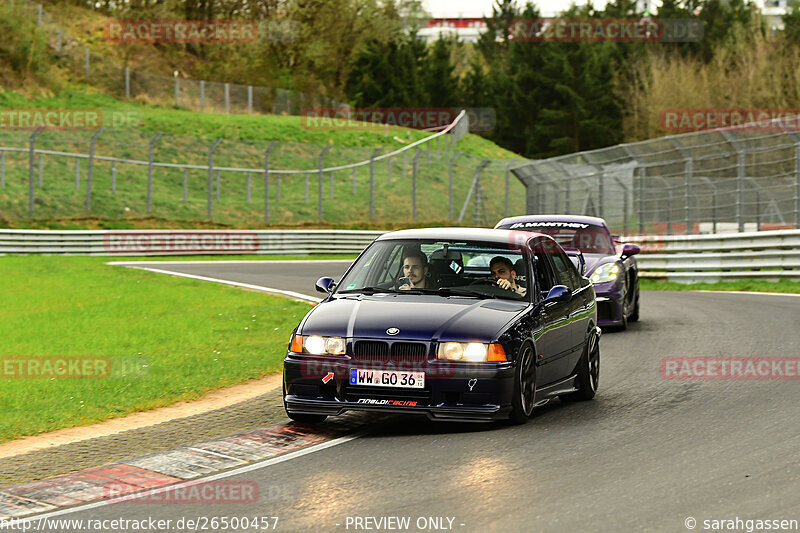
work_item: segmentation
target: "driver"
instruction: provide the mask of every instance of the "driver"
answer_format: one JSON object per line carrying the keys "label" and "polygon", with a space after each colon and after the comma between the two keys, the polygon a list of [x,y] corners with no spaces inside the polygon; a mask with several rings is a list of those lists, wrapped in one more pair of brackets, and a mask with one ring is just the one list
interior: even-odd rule
{"label": "driver", "polygon": [[419,250],[405,252],[403,259],[403,274],[410,281],[398,287],[400,290],[419,289],[427,288],[426,283],[429,276],[429,266],[427,256]]}
{"label": "driver", "polygon": [[516,282],[516,272],[513,264],[508,258],[501,256],[496,256],[490,260],[490,269],[492,277],[500,288],[513,291],[521,296],[525,296],[526,292],[526,288],[518,285]]}

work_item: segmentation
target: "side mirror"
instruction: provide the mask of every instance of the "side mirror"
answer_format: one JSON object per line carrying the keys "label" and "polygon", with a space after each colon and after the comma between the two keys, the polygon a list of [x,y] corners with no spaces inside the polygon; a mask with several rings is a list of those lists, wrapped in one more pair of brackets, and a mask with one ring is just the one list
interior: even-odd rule
{"label": "side mirror", "polygon": [[329,294],[331,293],[336,284],[333,278],[327,277],[320,277],[316,282],[315,287],[318,292]]}
{"label": "side mirror", "polygon": [[567,287],[563,285],[554,285],[549,291],[547,295],[544,300],[544,303],[557,302],[567,302],[571,300],[572,295],[571,290]]}
{"label": "side mirror", "polygon": [[641,249],[638,245],[628,243],[623,245],[621,256],[632,256],[640,253]]}

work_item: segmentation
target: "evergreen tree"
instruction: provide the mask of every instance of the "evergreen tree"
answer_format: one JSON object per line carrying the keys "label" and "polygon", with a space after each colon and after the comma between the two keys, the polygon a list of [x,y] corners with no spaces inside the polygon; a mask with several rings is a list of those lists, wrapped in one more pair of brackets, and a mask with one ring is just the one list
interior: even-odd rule
{"label": "evergreen tree", "polygon": [[457,40],[440,37],[433,45],[425,59],[424,66],[424,81],[427,95],[431,106],[436,107],[449,107],[457,105],[458,97],[458,81],[454,74],[454,66],[451,59],[451,54],[454,47],[458,45]]}

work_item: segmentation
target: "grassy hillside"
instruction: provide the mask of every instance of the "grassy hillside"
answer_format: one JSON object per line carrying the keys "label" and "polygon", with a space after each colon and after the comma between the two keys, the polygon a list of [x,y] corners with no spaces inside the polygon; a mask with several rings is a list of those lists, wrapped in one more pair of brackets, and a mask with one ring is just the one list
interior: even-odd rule
{"label": "grassy hillside", "polygon": [[[85,213],[87,168],[86,159],[77,162],[73,157],[42,155],[42,184],[38,187],[39,159],[35,164],[35,218],[28,221],[28,153],[21,151],[5,153],[5,187],[0,188],[0,223],[12,227],[170,227],[177,226],[264,227],[263,153],[270,141],[280,141],[271,155],[271,169],[309,170],[309,195],[306,201],[306,173],[281,176],[279,200],[277,175],[271,175],[271,225],[291,226],[317,224],[318,179],[316,158],[323,147],[333,146],[325,157],[325,166],[342,165],[367,160],[376,146],[388,153],[430,134],[393,127],[376,131],[324,131],[305,128],[299,116],[223,115],[120,102],[105,95],[69,89],[56,96],[32,99],[11,91],[0,91],[0,107],[7,109],[54,108],[65,109],[100,109],[104,114],[124,112],[136,119],[135,127],[104,132],[96,144],[95,155],[147,161],[148,144],[156,132],[167,133],[157,144],[154,161],[206,166],[209,147],[216,138],[225,139],[215,153],[215,166],[250,169],[250,202],[247,196],[248,175],[242,172],[220,172],[218,194],[214,175],[213,220],[207,218],[208,174],[204,169],[187,170],[187,195],[183,201],[183,169],[154,169],[152,211],[147,217],[147,166],[121,163],[113,170],[110,161],[95,161],[91,213]],[[375,164],[375,218],[369,223],[369,166],[356,170],[354,192],[352,170],[335,172],[332,198],[329,173],[323,176],[324,224],[354,227],[379,227],[448,222],[449,153],[445,142],[431,144],[420,156],[417,180],[417,219],[412,220],[412,184],[414,151],[392,159],[390,183],[388,160]],[[455,149],[461,153],[454,168],[454,218],[458,217],[469,190],[477,164],[484,159],[496,160],[482,173],[482,220],[488,224],[504,214],[505,166],[515,155],[474,134],[460,139]],[[37,140],[37,148],[68,153],[88,153],[91,131],[44,131]],[[0,145],[27,148],[30,131],[0,130]],[[511,177],[510,212],[517,213],[524,207],[524,190],[517,180]],[[467,210],[463,223],[474,224],[474,203]],[[112,174],[116,171],[116,191],[112,190]]]}

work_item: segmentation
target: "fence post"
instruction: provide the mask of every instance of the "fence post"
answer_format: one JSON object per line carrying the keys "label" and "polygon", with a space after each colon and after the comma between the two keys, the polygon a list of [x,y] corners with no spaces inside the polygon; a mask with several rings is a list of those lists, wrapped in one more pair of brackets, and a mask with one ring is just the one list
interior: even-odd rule
{"label": "fence post", "polygon": [[200,109],[202,110],[204,107],[204,88],[205,82],[204,80],[200,80],[199,84],[199,88],[200,96],[199,94],[200,102]]}
{"label": "fence post", "polygon": [[32,220],[34,216],[34,164],[35,142],[36,137],[43,131],[44,127],[39,127],[29,138],[29,200],[28,204],[29,218]]}
{"label": "fence post", "polygon": [[505,196],[504,213],[504,217],[508,217],[510,197],[510,172],[511,168],[517,160],[516,158],[511,160],[508,164],[505,169]]}
{"label": "fence post", "polygon": [[88,47],[85,47],[85,77],[87,81],[89,81],[90,75],[90,52]]}
{"label": "fence post", "polygon": [[229,97],[229,83],[225,83],[224,86],[224,94],[225,112],[226,114],[230,112]]}
{"label": "fence post", "polygon": [[125,97],[126,99],[130,99],[130,71],[129,67],[125,67],[124,73],[125,91]]}
{"label": "fence post", "polygon": [[467,197],[462,207],[460,214],[458,218],[458,222],[461,223],[462,220],[471,199],[474,190],[480,178],[480,174],[483,168],[490,163],[490,159],[483,159],[478,165],[476,169],[474,177]]}
{"label": "fence post", "polygon": [[[264,217],[265,225],[269,225],[270,208],[269,199],[269,159],[270,153],[278,143],[278,141],[273,141],[265,151],[264,168],[264,187],[265,193]],[[278,175],[277,183],[278,189],[276,201],[279,199],[279,182],[280,176]]]}
{"label": "fence post", "polygon": [[42,23],[43,9],[41,4],[37,4],[37,22],[38,28],[42,28]]}
{"label": "fence post", "polygon": [[332,171],[331,170],[329,180],[330,178],[330,191],[329,196],[330,194],[330,199],[333,200],[334,198],[334,172]]}
{"label": "fence post", "polygon": [[116,194],[116,168],[117,162],[113,160],[112,165],[111,171],[112,185],[112,194]]}
{"label": "fence post", "polygon": [[691,183],[693,172],[693,160],[690,158],[686,160],[685,193],[685,212],[686,234],[688,235],[693,234],[693,223],[690,204],[692,195],[692,188]]}
{"label": "fence post", "polygon": [[322,222],[323,218],[323,167],[324,157],[327,152],[334,146],[332,145],[326,145],[320,153],[318,157],[318,222]]}
{"label": "fence post", "polygon": [[184,167],[183,171],[182,182],[182,199],[185,204],[188,200],[188,169]]}
{"label": "fence post", "polygon": [[745,170],[745,154],[741,149],[737,147],[737,195],[736,214],[739,233],[744,231],[744,215],[743,204],[744,188],[743,186]]}
{"label": "fence post", "polygon": [[281,187],[281,175],[277,173],[275,183],[276,181],[276,190],[275,199],[276,203],[280,203]]}
{"label": "fence post", "polygon": [[61,27],[59,26],[57,30],[57,44],[56,48],[58,56],[59,55],[61,55],[63,47],[62,43],[63,39],[63,31]]}
{"label": "fence post", "polygon": [[43,186],[43,155],[40,154],[38,158],[38,187],[41,189]]}
{"label": "fence post", "polygon": [[419,163],[419,159],[422,155],[422,151],[418,150],[414,158],[413,163],[412,188],[412,220],[416,221],[417,204],[416,200],[417,200],[416,188],[417,178]]}
{"label": "fence post", "polygon": [[373,152],[370,158],[370,173],[369,202],[369,206],[370,220],[374,220],[374,214],[375,210],[374,201],[375,177],[374,166],[374,159],[379,155],[383,148],[376,148]]}
{"label": "fence post", "polygon": [[179,79],[176,75],[174,78],[174,93],[175,103],[176,107],[179,106]]}
{"label": "fence post", "polygon": [[246,176],[246,202],[249,203],[251,202],[251,173],[247,171]]}
{"label": "fence post", "polygon": [[[640,236],[644,234],[644,208],[643,204],[644,200],[643,198],[644,192],[644,176],[643,167],[636,167],[636,173],[638,176],[637,184],[638,182],[638,199],[637,203],[639,232]],[[636,190],[637,188],[633,188]]]}
{"label": "fence post", "polygon": [[146,211],[148,215],[151,213],[152,201],[153,169],[154,149],[155,145],[164,134],[163,132],[159,132],[149,143],[148,156],[148,171],[147,194],[147,209]]}
{"label": "fence post", "polygon": [[604,204],[603,200],[604,194],[604,171],[598,168],[598,204],[597,209],[598,217],[602,218],[604,215]]}
{"label": "fence post", "polygon": [[216,175],[216,199],[217,203],[220,203],[221,199],[221,170],[217,170]]}
{"label": "fence post", "polygon": [[212,221],[213,209],[213,158],[214,152],[218,146],[223,140],[222,138],[218,138],[210,148],[208,156],[208,173],[207,196],[207,205],[208,219]]}
{"label": "fence post", "polygon": [[96,142],[99,136],[104,132],[106,128],[101,128],[91,137],[90,142],[89,156],[87,176],[87,184],[85,208],[87,214],[91,214],[91,198],[93,182],[94,155]]}
{"label": "fence post", "polygon": [[309,189],[310,173],[306,172],[308,173],[305,173],[305,203],[309,203]]}
{"label": "fence post", "polygon": [[253,111],[253,87],[252,85],[248,85],[248,113],[252,113]]}
{"label": "fence post", "polygon": [[464,152],[457,152],[451,159],[449,165],[449,189],[448,216],[448,220],[453,220],[453,207],[454,185],[454,166],[456,161]]}
{"label": "fence post", "polygon": [[75,162],[75,190],[79,192],[80,180],[80,159],[76,157]]}

